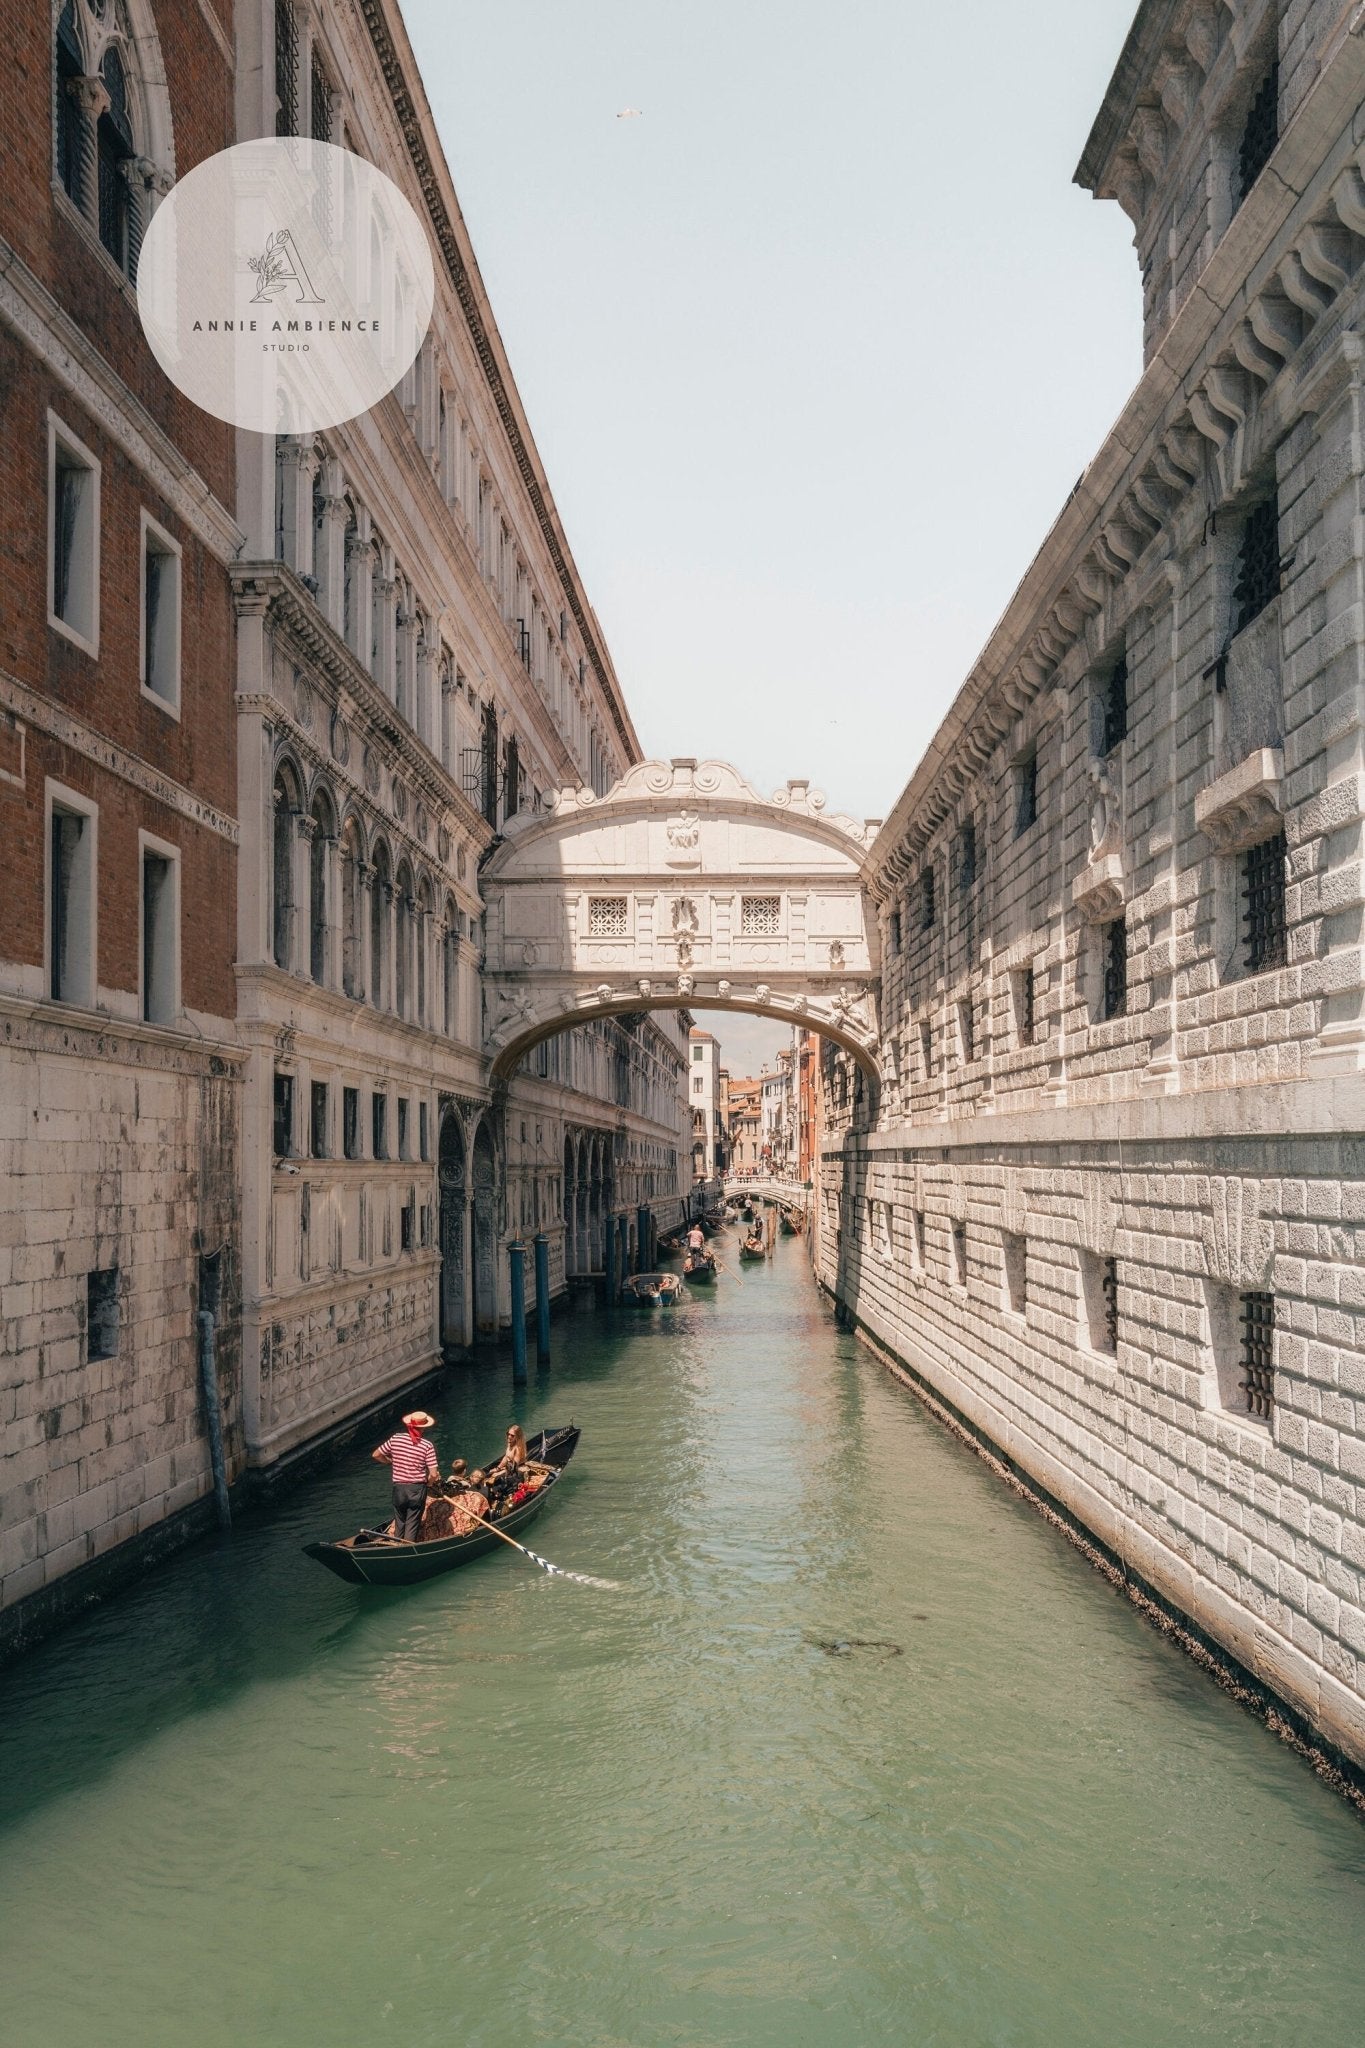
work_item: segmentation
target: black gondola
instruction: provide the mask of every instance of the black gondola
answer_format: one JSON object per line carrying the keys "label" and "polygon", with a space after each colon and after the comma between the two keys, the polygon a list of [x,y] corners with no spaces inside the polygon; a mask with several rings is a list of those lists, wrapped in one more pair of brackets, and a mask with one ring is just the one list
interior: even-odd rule
{"label": "black gondola", "polygon": [[[492,1549],[506,1549],[495,1534],[479,1528],[467,1535],[410,1544],[364,1528],[354,1536],[331,1543],[314,1543],[304,1547],[304,1552],[350,1583],[389,1586],[415,1583],[452,1569]],[[529,1461],[554,1467],[543,1488],[520,1506],[494,1518],[497,1528],[517,1536],[545,1505],[578,1445],[580,1429],[573,1425],[540,1432],[526,1442]]]}
{"label": "black gondola", "polygon": [[767,1254],[766,1244],[762,1238],[746,1237],[741,1243],[739,1250],[741,1260],[753,1260],[766,1258]]}
{"label": "black gondola", "polygon": [[689,1252],[683,1266],[683,1278],[690,1283],[709,1283],[714,1280],[717,1268],[716,1256],[706,1250]]}

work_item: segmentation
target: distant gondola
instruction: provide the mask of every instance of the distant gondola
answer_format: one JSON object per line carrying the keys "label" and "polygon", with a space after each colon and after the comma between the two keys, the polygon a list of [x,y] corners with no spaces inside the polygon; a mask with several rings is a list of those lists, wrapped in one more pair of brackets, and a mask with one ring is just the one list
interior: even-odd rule
{"label": "distant gondola", "polygon": [[[331,1543],[314,1543],[304,1547],[304,1554],[319,1561],[338,1576],[352,1583],[389,1586],[415,1583],[459,1566],[491,1549],[506,1549],[497,1536],[482,1528],[461,1536],[415,1544],[385,1537],[375,1530],[363,1529],[354,1536]],[[518,1507],[495,1517],[497,1528],[516,1535],[542,1510],[578,1445],[580,1429],[572,1425],[540,1432],[527,1441],[528,1460],[553,1467],[544,1487]]]}
{"label": "distant gondola", "polygon": [[706,1250],[689,1252],[684,1263],[683,1276],[687,1282],[708,1284],[714,1281],[717,1268],[715,1255]]}
{"label": "distant gondola", "polygon": [[761,1237],[757,1238],[751,1236],[744,1239],[741,1243],[739,1249],[739,1254],[742,1260],[752,1260],[763,1259],[768,1255],[766,1245]]}

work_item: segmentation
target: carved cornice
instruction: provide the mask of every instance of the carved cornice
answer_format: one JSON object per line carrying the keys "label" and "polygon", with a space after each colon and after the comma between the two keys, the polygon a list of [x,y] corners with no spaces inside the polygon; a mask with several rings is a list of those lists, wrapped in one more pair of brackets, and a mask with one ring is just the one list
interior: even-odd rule
{"label": "carved cornice", "polygon": [[543,538],[627,759],[639,760],[641,749],[617,684],[600,645],[554,512],[550,507],[504,375],[500,348],[496,348],[483,312],[483,294],[470,273],[445,197],[446,168],[433,162],[415,100],[402,65],[382,0],[360,0],[360,8],[415,172],[435,235],[467,324],[470,336]]}
{"label": "carved cornice", "polygon": [[1072,901],[1083,919],[1090,923],[1108,922],[1122,911],[1126,900],[1127,888],[1122,854],[1117,853],[1095,855],[1074,879],[1072,886]]}
{"label": "carved cornice", "polygon": [[1282,827],[1283,755],[1281,749],[1257,748],[1240,763],[1198,792],[1195,798],[1195,824],[1218,853],[1225,854],[1239,852],[1275,835]]}

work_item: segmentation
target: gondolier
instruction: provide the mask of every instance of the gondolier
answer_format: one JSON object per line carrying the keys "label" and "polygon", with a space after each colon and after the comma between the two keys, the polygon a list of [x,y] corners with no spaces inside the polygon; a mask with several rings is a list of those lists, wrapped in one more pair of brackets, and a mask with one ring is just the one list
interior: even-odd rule
{"label": "gondolier", "polygon": [[416,1543],[426,1498],[427,1479],[440,1476],[435,1446],[422,1432],[434,1426],[434,1417],[419,1409],[403,1417],[404,1428],[374,1450],[373,1460],[391,1465],[393,1482],[394,1535],[401,1540]]}

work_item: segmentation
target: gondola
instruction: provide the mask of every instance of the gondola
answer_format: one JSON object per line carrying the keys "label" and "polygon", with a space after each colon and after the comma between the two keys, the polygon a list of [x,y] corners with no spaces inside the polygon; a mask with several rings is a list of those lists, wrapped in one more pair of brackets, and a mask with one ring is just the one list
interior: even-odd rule
{"label": "gondola", "polygon": [[664,1257],[674,1257],[682,1255],[686,1248],[684,1238],[679,1234],[668,1234],[658,1237],[656,1248],[657,1254]]}
{"label": "gondola", "polygon": [[712,1253],[703,1250],[699,1252],[689,1252],[684,1263],[683,1276],[686,1281],[693,1284],[700,1283],[708,1284],[714,1281],[717,1269],[716,1258]]}
{"label": "gondola", "polygon": [[[364,1528],[354,1536],[330,1543],[315,1543],[304,1546],[304,1553],[350,1583],[391,1586],[415,1583],[460,1566],[488,1550],[506,1548],[495,1535],[479,1528],[467,1535],[414,1544],[388,1538]],[[543,1488],[521,1506],[496,1517],[496,1527],[517,1536],[545,1505],[578,1445],[581,1430],[572,1424],[566,1427],[541,1431],[527,1441],[528,1460],[554,1467]]]}
{"label": "gondola", "polygon": [[750,1238],[746,1238],[740,1243],[739,1252],[740,1260],[755,1260],[762,1259],[767,1256],[766,1245],[760,1241],[756,1241]]}
{"label": "gondola", "polygon": [[680,1277],[675,1273],[656,1272],[629,1276],[622,1284],[622,1299],[625,1304],[646,1307],[666,1307],[674,1305],[682,1298],[685,1291]]}
{"label": "gondola", "polygon": [[784,1235],[792,1236],[800,1234],[804,1226],[804,1217],[800,1211],[788,1206],[781,1206],[778,1213],[779,1227]]}

